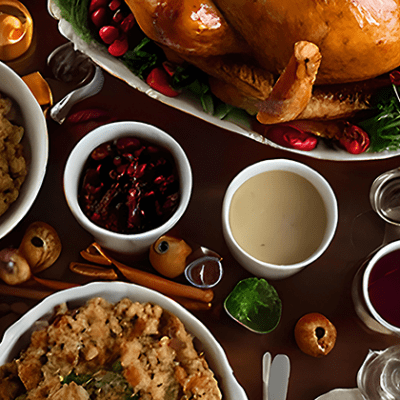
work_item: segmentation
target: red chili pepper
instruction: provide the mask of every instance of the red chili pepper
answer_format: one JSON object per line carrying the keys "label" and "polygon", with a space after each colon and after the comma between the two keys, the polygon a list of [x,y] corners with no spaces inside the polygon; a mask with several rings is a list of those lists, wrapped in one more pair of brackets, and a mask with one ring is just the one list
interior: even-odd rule
{"label": "red chili pepper", "polygon": [[391,83],[397,86],[400,85],[400,71],[396,70],[393,70],[389,75]]}
{"label": "red chili pepper", "polygon": [[354,154],[359,154],[365,152],[368,148],[370,143],[370,139],[367,133],[359,127],[354,125],[349,124],[345,126],[344,133],[343,137],[339,139],[340,145],[346,149],[349,153]]}
{"label": "red chili pepper", "polygon": [[290,126],[290,124],[278,124],[276,125],[272,125],[268,127],[265,132],[266,137],[275,143],[284,147],[307,151],[313,150],[316,146],[319,140],[312,134],[294,127]]}
{"label": "red chili pepper", "polygon": [[72,114],[67,117],[66,122],[73,124],[76,124],[92,120],[98,120],[103,118],[107,118],[110,116],[109,112],[101,109],[84,109],[86,110],[81,110],[76,112]]}
{"label": "red chili pepper", "polygon": [[146,82],[151,87],[161,93],[169,97],[175,97],[179,95],[179,92],[173,89],[170,85],[170,78],[166,71],[162,68],[156,67],[151,71],[147,77]]}

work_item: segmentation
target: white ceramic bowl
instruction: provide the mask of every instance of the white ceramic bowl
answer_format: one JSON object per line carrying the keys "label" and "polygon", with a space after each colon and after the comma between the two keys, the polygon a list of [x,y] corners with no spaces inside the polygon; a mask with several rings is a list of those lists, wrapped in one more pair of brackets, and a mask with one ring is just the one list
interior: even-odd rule
{"label": "white ceramic bowl", "polygon": [[[228,187],[224,198],[222,210],[222,222],[223,234],[227,245],[230,251],[237,261],[247,270],[257,276],[269,279],[280,279],[288,277],[300,271],[320,257],[330,244],[334,236],[336,230],[338,219],[338,212],[337,201],[334,193],[328,182],[317,172],[311,168],[301,163],[295,161],[284,159],[272,159],[259,162],[248,167],[239,173],[232,181]],[[313,254],[304,260],[290,265],[278,265],[260,261],[241,248],[235,239],[233,235],[229,220],[229,216],[232,199],[235,193],[242,184],[251,178],[261,173],[274,170],[287,171],[295,173],[307,179],[318,191],[323,199],[326,210],[327,218],[327,224],[321,244]]]}
{"label": "white ceramic bowl", "polygon": [[377,311],[374,307],[370,299],[369,294],[368,285],[371,272],[374,267],[379,260],[390,253],[400,249],[400,240],[397,240],[386,245],[379,249],[373,256],[369,261],[366,266],[362,279],[362,292],[363,298],[367,306],[369,311],[372,315],[375,320],[384,328],[383,332],[400,336],[400,328],[391,324],[384,319]]}
{"label": "white ceramic bowl", "polygon": [[196,318],[184,308],[174,301],[155,291],[137,285],[121,282],[95,282],[87,285],[58,292],[46,298],[38,305],[32,309],[7,330],[0,345],[0,365],[10,361],[29,343],[30,336],[35,327],[37,321],[45,320],[51,317],[55,306],[65,302],[71,307],[77,307],[85,304],[90,298],[101,297],[110,302],[115,303],[126,297],[133,301],[144,302],[150,302],[158,305],[176,315],[184,324],[186,328],[196,339],[195,344],[201,346],[197,351],[204,351],[206,359],[220,384],[225,400],[248,400],[245,391],[239,384],[234,376],[226,355],[222,347],[207,328]]}
{"label": "white ceramic bowl", "polygon": [[48,158],[48,135],[46,121],[41,108],[29,88],[23,81],[20,76],[5,64],[0,62],[0,92],[11,99],[18,108],[19,111],[16,123],[24,127],[25,131],[22,143],[24,147],[24,155],[27,161],[28,173],[26,178],[23,184],[18,198],[0,218],[0,239],[10,232],[23,218],[27,213],[33,204],[42,185],[46,170]]}
{"label": "white ceramic bowl", "polygon": [[[67,202],[72,213],[82,227],[92,234],[96,241],[105,248],[124,255],[143,255],[157,239],[171,229],[177,223],[184,213],[189,203],[192,190],[192,175],[190,163],[185,153],[179,144],[167,133],[151,125],[132,121],[126,121],[107,124],[95,129],[82,138],[71,152],[66,164],[64,174],[64,190]],[[177,167],[180,183],[180,201],[177,209],[171,217],[162,225],[154,229],[138,234],[120,234],[103,228],[90,221],[83,212],[78,202],[79,183],[82,171],[86,161],[93,150],[101,144],[119,138],[128,136],[136,137],[159,145],[170,151],[174,158]]]}

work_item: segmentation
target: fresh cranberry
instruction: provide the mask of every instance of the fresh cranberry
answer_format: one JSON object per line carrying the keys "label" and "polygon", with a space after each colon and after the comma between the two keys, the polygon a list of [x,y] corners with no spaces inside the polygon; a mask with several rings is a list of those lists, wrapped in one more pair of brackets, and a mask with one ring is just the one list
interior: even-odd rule
{"label": "fresh cranberry", "polygon": [[100,8],[105,8],[107,5],[107,0],[91,0],[89,8],[89,12],[91,13]]}
{"label": "fresh cranberry", "polygon": [[121,1],[119,0],[112,0],[109,4],[109,6],[110,10],[115,11],[120,8],[121,4]]}
{"label": "fresh cranberry", "polygon": [[121,28],[123,32],[127,33],[128,31],[132,29],[135,24],[135,19],[132,13],[123,19],[123,20],[120,25]]}
{"label": "fresh cranberry", "polygon": [[117,10],[114,14],[112,18],[112,19],[114,23],[119,24],[123,21],[124,17],[121,11],[122,10]]}
{"label": "fresh cranberry", "polygon": [[116,57],[120,57],[125,54],[128,50],[129,49],[129,45],[128,41],[126,37],[122,37],[118,39],[117,39],[108,47],[108,51],[112,56]]}
{"label": "fresh cranberry", "polygon": [[109,44],[113,43],[118,38],[120,34],[118,28],[115,27],[110,25],[107,25],[102,27],[99,31],[99,35],[101,39],[102,39],[104,43]]}
{"label": "fresh cranberry", "polygon": [[95,26],[98,28],[102,27],[105,24],[106,20],[106,9],[104,8],[100,8],[96,10],[91,14],[91,19]]}

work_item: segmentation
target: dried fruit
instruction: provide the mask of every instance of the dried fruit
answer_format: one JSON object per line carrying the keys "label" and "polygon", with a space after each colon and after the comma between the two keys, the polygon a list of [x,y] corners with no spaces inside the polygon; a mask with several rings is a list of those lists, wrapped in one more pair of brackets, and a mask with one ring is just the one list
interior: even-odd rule
{"label": "dried fruit", "polygon": [[20,284],[29,280],[31,276],[31,272],[30,267],[27,261],[21,254],[18,249],[7,248],[0,251],[0,278],[6,283],[10,285],[16,285]]}
{"label": "dried fruit", "polygon": [[44,270],[51,266],[58,258],[61,252],[62,247],[60,239],[55,229],[46,223],[38,221],[31,224],[27,229],[20,244],[19,249],[20,254],[27,260],[31,270],[34,274]]}
{"label": "dried fruit", "polygon": [[335,326],[323,315],[319,313],[309,313],[300,318],[295,327],[295,340],[301,351],[314,357],[322,357],[328,355],[335,345],[337,334]]}
{"label": "dried fruit", "polygon": [[175,278],[183,273],[187,265],[186,260],[188,256],[192,253],[192,248],[182,239],[167,235],[163,235],[151,246],[149,254],[150,263],[157,272],[169,278]]}

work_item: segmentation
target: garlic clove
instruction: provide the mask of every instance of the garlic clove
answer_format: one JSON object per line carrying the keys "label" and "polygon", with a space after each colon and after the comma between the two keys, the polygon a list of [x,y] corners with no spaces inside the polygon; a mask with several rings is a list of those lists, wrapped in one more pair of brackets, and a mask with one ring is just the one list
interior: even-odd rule
{"label": "garlic clove", "polygon": [[18,249],[7,248],[0,251],[0,278],[6,283],[10,285],[16,285],[20,284],[29,280],[31,276],[31,272],[30,267],[27,261],[21,254]]}
{"label": "garlic clove", "polygon": [[19,248],[20,253],[25,257],[30,267],[33,274],[35,274],[44,270],[51,266],[58,258],[62,249],[61,241],[57,233],[53,227],[44,222],[37,221],[31,224],[27,229],[20,245]]}
{"label": "garlic clove", "polygon": [[192,252],[192,248],[182,239],[167,235],[163,235],[151,246],[149,254],[150,263],[157,272],[168,278],[175,278],[183,273],[187,264],[186,259]]}

